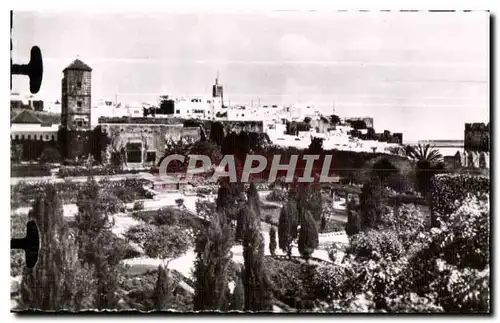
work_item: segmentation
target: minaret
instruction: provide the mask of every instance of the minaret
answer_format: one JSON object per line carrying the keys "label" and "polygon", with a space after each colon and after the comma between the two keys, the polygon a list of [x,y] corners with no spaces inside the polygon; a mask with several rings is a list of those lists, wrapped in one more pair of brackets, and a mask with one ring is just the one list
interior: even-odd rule
{"label": "minaret", "polygon": [[213,85],[213,89],[212,94],[213,98],[220,98],[221,104],[222,106],[223,104],[223,86],[219,84],[219,73],[217,70],[217,75],[215,80],[215,84]]}

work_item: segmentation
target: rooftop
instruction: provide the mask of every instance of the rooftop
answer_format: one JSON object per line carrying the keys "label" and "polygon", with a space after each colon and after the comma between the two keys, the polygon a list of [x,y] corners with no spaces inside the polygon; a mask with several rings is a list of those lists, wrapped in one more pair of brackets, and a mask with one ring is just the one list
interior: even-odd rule
{"label": "rooftop", "polygon": [[65,72],[68,70],[75,70],[86,71],[91,72],[92,70],[89,66],[80,60],[78,59],[77,59],[74,61],[62,71]]}

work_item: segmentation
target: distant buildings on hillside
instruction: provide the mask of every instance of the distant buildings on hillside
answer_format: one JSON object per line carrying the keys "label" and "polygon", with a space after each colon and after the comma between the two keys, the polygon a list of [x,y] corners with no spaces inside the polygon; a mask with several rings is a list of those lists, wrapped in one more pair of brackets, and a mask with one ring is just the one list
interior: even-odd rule
{"label": "distant buildings on hillside", "polygon": [[[170,95],[159,96],[158,101],[152,104],[144,102],[129,104],[124,104],[107,100],[100,100],[92,104],[91,92],[92,67],[77,59],[63,70],[63,78],[61,84],[61,101],[45,103],[32,97],[25,98],[13,95],[11,103],[12,118],[11,137],[14,143],[31,150],[38,146],[36,152],[23,154],[35,160],[41,146],[37,143],[45,142],[61,149],[62,158],[75,159],[83,157],[95,150],[100,140],[97,136],[96,130],[104,132],[111,137],[113,153],[119,153],[125,156],[124,162],[127,166],[147,167],[157,162],[164,150],[166,141],[186,137],[201,138],[203,129],[186,129],[185,120],[197,120],[209,129],[211,123],[220,122],[230,129],[265,132],[273,142],[282,145],[300,147],[308,147],[312,137],[320,137],[324,139],[324,146],[334,149],[385,152],[394,151],[394,145],[400,145],[403,139],[401,133],[391,134],[387,129],[382,133],[375,133],[373,118],[369,117],[343,119],[336,116],[325,116],[309,105],[232,105],[225,102],[224,89],[217,76],[210,96],[182,97]],[[58,120],[46,122],[33,112],[45,116],[57,116]],[[22,110],[29,110],[34,113],[18,114]],[[102,153],[109,158],[109,149]]]}

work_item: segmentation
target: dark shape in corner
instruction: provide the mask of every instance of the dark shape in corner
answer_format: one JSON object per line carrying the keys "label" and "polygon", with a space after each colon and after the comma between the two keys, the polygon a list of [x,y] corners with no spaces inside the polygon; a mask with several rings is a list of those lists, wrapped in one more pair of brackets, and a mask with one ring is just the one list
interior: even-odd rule
{"label": "dark shape in corner", "polygon": [[35,221],[31,220],[27,224],[27,234],[25,238],[19,239],[11,239],[11,249],[24,249],[25,253],[26,268],[33,268],[38,260],[39,246],[39,232]]}

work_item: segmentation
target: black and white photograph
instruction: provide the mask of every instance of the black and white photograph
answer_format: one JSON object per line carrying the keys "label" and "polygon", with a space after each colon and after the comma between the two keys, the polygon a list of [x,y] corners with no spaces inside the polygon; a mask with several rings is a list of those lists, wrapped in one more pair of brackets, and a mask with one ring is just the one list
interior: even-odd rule
{"label": "black and white photograph", "polygon": [[491,144],[490,139],[490,77],[491,15],[489,11],[371,10],[362,11],[290,10],[178,12],[162,10],[120,11],[118,5],[115,11],[65,10],[12,10],[10,18],[10,310],[20,314],[33,311],[82,313],[91,311],[149,313],[218,313],[397,314],[404,313],[491,314],[490,241]]}

